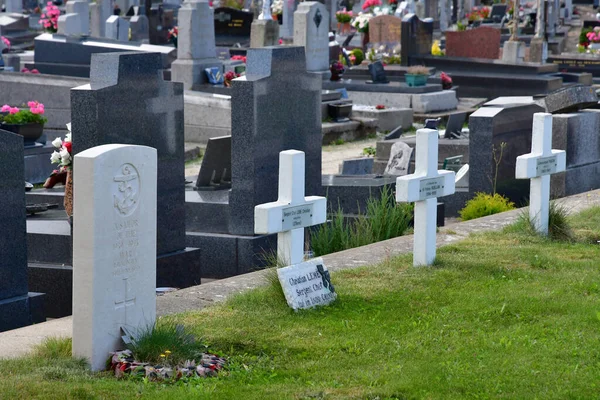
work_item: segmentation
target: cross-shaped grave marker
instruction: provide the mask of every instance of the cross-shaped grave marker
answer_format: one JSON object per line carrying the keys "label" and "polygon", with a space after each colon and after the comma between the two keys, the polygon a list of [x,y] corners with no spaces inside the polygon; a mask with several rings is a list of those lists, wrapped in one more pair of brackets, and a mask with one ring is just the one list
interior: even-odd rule
{"label": "cross-shaped grave marker", "polygon": [[[176,101],[178,96],[175,94],[174,85],[168,85],[167,87],[163,86],[160,87],[160,92],[158,96],[150,99],[145,99],[147,112],[166,115],[162,118],[163,132],[168,130],[168,127],[176,125],[176,113],[183,110],[180,102]],[[173,140],[169,140],[165,142],[170,152],[176,152],[177,143]]]}
{"label": "cross-shaped grave marker", "polygon": [[336,296],[327,271],[323,264],[322,259],[318,258],[304,262],[304,228],[326,222],[326,197],[312,196],[305,197],[305,153],[294,149],[280,152],[279,172],[278,201],[255,206],[255,234],[278,234],[278,246],[277,257],[288,267],[278,268],[278,275],[289,306],[295,309],[311,307],[317,305],[326,304],[334,300]]}
{"label": "cross-shaped grave marker", "polygon": [[125,310],[130,306],[134,306],[136,298],[135,294],[130,294],[130,287],[128,283],[128,278],[122,279],[124,287],[124,291],[119,293],[118,297],[115,301],[115,310],[121,309],[125,308]]}
{"label": "cross-shaped grave marker", "polygon": [[535,113],[533,121],[532,144],[531,153],[518,156],[516,162],[516,179],[531,179],[530,186],[530,197],[529,216],[537,232],[547,235],[548,231],[550,196],[550,175],[566,170],[566,152],[562,150],[552,150],[552,114],[546,113]]}
{"label": "cross-shaped grave marker", "polygon": [[437,198],[455,193],[455,175],[454,171],[438,170],[438,143],[439,135],[437,130],[427,129],[419,129],[417,133],[416,143],[415,174],[398,177],[396,183],[396,201],[401,202],[415,202],[414,217],[414,238],[413,261],[414,266],[431,265],[435,259],[436,249]]}

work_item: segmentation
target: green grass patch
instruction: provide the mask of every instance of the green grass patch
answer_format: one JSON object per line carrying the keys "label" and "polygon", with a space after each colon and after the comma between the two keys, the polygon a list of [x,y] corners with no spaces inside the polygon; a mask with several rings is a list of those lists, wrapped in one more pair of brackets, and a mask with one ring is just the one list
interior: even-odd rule
{"label": "green grass patch", "polygon": [[[379,265],[333,273],[332,278],[340,297],[331,306],[293,313],[286,305],[274,284],[235,296],[222,305],[171,317],[209,345],[209,350],[228,357],[228,367],[219,377],[172,385],[117,380],[108,373],[92,374],[58,349],[45,357],[34,356],[0,362],[0,399],[11,399],[282,399],[574,399],[597,398],[600,388],[600,349],[598,345],[600,326],[600,245],[574,240],[568,242],[551,240],[519,230],[508,230],[472,235],[465,241],[439,248],[435,268],[413,268],[411,255],[389,259]],[[600,234],[600,207],[568,219],[575,237]]]}

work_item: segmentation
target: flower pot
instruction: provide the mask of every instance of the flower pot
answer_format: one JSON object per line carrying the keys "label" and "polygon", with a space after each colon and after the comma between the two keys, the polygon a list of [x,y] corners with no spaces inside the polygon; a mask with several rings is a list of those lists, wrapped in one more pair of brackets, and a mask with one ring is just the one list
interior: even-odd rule
{"label": "flower pot", "polygon": [[421,75],[405,74],[405,78],[406,82],[409,87],[414,87],[425,86],[427,83],[428,76],[426,75]]}
{"label": "flower pot", "polygon": [[340,23],[339,21],[337,25],[338,33],[341,34],[350,34],[351,32],[351,26],[350,22]]}
{"label": "flower pot", "polygon": [[335,103],[333,104],[328,104],[328,113],[331,118],[336,122],[342,122],[347,121],[352,111],[352,103]]}
{"label": "flower pot", "polygon": [[1,129],[15,133],[24,137],[24,145],[31,145],[35,143],[35,141],[41,137],[43,133],[43,124],[38,123],[20,124],[8,124],[2,123],[0,126]]}

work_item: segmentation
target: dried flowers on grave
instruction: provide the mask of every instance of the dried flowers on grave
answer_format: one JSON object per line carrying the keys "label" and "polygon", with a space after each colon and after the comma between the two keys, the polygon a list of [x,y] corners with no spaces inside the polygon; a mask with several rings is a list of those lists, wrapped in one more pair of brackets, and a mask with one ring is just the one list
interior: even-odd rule
{"label": "dried flowers on grave", "polygon": [[158,382],[175,382],[181,379],[203,377],[212,377],[217,375],[224,367],[226,360],[216,355],[203,352],[198,360],[187,360],[180,364],[173,363],[170,357],[172,353],[167,349],[160,356],[161,362],[157,364],[142,362],[135,360],[134,355],[130,349],[111,353],[110,366],[110,370],[114,371],[116,378],[123,378],[127,376],[140,378]]}
{"label": "dried flowers on grave", "polygon": [[409,75],[430,75],[430,71],[428,67],[422,66],[412,66],[407,69],[406,74]]}
{"label": "dried flowers on grave", "polygon": [[60,15],[60,9],[50,1],[48,1],[44,13],[41,14],[39,22],[47,32],[53,33],[57,33],[57,25],[58,19]]}

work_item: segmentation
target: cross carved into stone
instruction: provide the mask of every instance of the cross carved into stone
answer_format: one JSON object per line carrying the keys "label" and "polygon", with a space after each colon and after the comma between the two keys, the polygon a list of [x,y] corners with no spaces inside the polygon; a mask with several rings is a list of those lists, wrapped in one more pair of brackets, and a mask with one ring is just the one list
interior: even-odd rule
{"label": "cross carved into stone", "polygon": [[[182,107],[177,104],[176,97],[174,90],[174,85],[168,83],[165,91],[165,86],[161,87],[158,97],[145,100],[146,104],[146,110],[151,113],[158,114],[165,114],[161,121],[163,131],[166,131],[166,128],[170,126],[176,126],[176,112],[182,111]],[[176,150],[176,143],[173,141],[169,141],[166,145],[170,153],[174,153]]]}
{"label": "cross carved into stone", "polygon": [[122,281],[124,289],[124,292],[119,291],[119,293],[123,293],[123,296],[119,296],[115,301],[115,310],[126,308],[134,305],[136,300],[135,294],[130,294],[130,288],[128,284],[128,278],[124,278]]}

